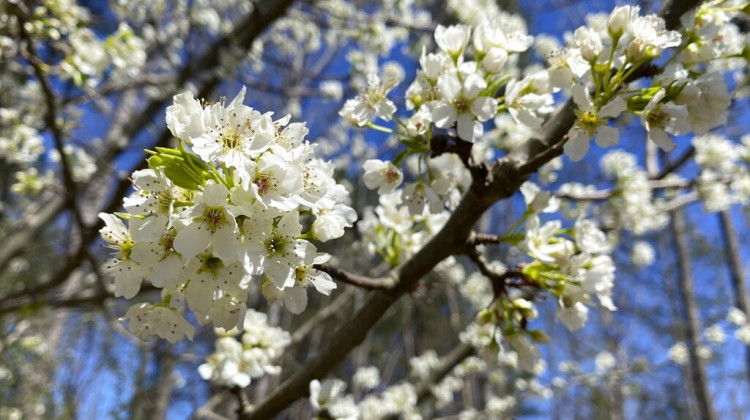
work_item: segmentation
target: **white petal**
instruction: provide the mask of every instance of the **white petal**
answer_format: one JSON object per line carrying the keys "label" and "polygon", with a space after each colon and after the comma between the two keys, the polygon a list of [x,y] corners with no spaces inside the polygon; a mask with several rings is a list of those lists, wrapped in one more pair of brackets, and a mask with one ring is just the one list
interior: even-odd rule
{"label": "white petal", "polygon": [[[576,136],[569,134],[570,140],[564,144],[564,153],[570,157],[571,161],[576,162],[581,161],[586,154],[589,148],[589,139],[585,136],[576,135]],[[581,131],[574,128],[569,131]]]}
{"label": "white petal", "polygon": [[310,279],[313,285],[318,292],[327,296],[330,295],[331,291],[337,288],[336,284],[327,273],[314,269],[312,269],[310,275],[311,275]]}
{"label": "white petal", "polygon": [[177,233],[173,243],[174,249],[181,254],[186,263],[196,255],[206,249],[211,239],[211,234],[207,228],[199,223],[192,223]]}
{"label": "white petal", "polygon": [[472,104],[471,109],[472,113],[476,116],[479,121],[486,121],[494,117],[496,113],[498,104],[496,99],[492,98],[483,96],[475,99]]}
{"label": "white petal", "polygon": [[294,285],[293,269],[288,265],[278,260],[272,260],[268,262],[265,271],[266,277],[273,282],[277,289],[282,290],[287,287],[290,287]]}
{"label": "white petal", "polygon": [[203,202],[207,205],[213,207],[220,207],[226,205],[229,192],[227,188],[222,184],[218,184],[210,182],[206,184],[203,194]]}
{"label": "white petal", "polygon": [[231,225],[227,224],[223,224],[213,235],[213,254],[221,259],[226,263],[234,261],[238,258],[239,240],[237,235]]}
{"label": "white petal", "polygon": [[676,145],[671,137],[664,130],[657,128],[652,128],[648,134],[648,138],[652,141],[659,147],[666,152],[670,152],[676,148]]}
{"label": "white petal", "polygon": [[432,111],[432,118],[436,126],[440,128],[450,128],[456,120],[456,109],[452,106],[444,102],[440,102]]}
{"label": "white petal", "polygon": [[456,73],[454,72],[450,72],[444,74],[439,77],[437,84],[438,89],[442,96],[448,101],[452,101],[457,98],[461,90],[461,83]]}
{"label": "white petal", "polygon": [[154,286],[166,289],[172,289],[176,284],[176,279],[182,265],[181,259],[175,254],[171,254],[165,259],[158,263],[154,268],[149,278]]}
{"label": "white petal", "polygon": [[627,104],[625,100],[618,96],[613,100],[601,108],[597,113],[597,117],[609,118],[613,118],[618,116],[627,109]]}
{"label": "white petal", "polygon": [[481,137],[483,129],[481,123],[474,120],[474,116],[470,113],[464,113],[459,115],[457,121],[457,132],[460,138],[467,141],[472,142],[476,140]]}
{"label": "white petal", "polygon": [[483,89],[487,87],[486,81],[476,73],[471,73],[464,81],[464,94],[465,98],[470,99],[475,98],[481,91]]}
{"label": "white petal", "polygon": [[308,301],[307,292],[305,287],[298,286],[285,289],[282,299],[285,308],[294,314],[299,314],[305,310]]}
{"label": "white petal", "polygon": [[186,298],[189,308],[199,315],[209,315],[214,299],[215,284],[204,276],[201,276],[191,279],[186,291]]}
{"label": "white petal", "polygon": [[243,85],[243,86],[240,91],[232,101],[227,107],[227,109],[232,109],[241,105],[244,101],[245,96],[246,92],[246,86]]}
{"label": "white petal", "polygon": [[591,109],[592,105],[587,92],[586,87],[577,84],[572,88],[571,93],[574,101],[582,111],[587,111]]}
{"label": "white petal", "polygon": [[115,273],[115,296],[130,299],[134,297],[139,292],[142,278],[142,273],[138,266],[135,262],[128,260],[122,261],[113,268],[113,272]]}
{"label": "white petal", "polygon": [[602,126],[597,129],[596,134],[596,143],[601,147],[609,147],[618,144],[619,140],[619,132],[616,128],[607,126]]}
{"label": "white petal", "polygon": [[299,221],[299,212],[292,212],[286,213],[278,223],[277,228],[278,235],[285,236],[295,237],[301,234],[302,226]]}

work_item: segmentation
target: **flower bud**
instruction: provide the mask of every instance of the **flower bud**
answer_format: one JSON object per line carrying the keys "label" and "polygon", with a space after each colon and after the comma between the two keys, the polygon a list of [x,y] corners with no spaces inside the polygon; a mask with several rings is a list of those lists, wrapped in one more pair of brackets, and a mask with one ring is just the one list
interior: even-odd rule
{"label": "flower bud", "polygon": [[610,35],[613,39],[619,38],[627,29],[629,22],[629,18],[631,11],[631,6],[622,6],[614,9],[610,15],[607,22],[607,28]]}
{"label": "flower bud", "polygon": [[507,61],[508,57],[508,53],[504,49],[500,48],[492,48],[487,54],[482,61],[484,68],[488,71],[492,73],[499,73],[502,69]]}
{"label": "flower bud", "polygon": [[475,322],[479,325],[482,326],[488,324],[492,322],[494,317],[493,311],[488,309],[483,310],[477,314]]}

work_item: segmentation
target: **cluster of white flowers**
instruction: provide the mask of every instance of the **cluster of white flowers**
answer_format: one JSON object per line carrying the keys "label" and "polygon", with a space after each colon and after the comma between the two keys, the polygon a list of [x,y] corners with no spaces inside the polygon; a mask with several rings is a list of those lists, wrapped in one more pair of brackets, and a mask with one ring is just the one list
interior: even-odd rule
{"label": "cluster of white flowers", "polygon": [[409,360],[410,372],[411,376],[421,380],[426,380],[429,376],[430,372],[439,366],[439,359],[435,350],[430,349],[418,356],[413,357]]}
{"label": "cluster of white flowers", "polygon": [[[688,346],[683,342],[677,342],[668,350],[667,355],[668,359],[674,363],[680,365],[687,365],[690,359]],[[700,343],[696,347],[696,356],[702,359],[710,359],[713,355],[712,351],[706,344]]]}
{"label": "cluster of white flowers", "polygon": [[[264,114],[242,104],[245,89],[228,105],[222,102],[204,106],[189,93],[178,94],[167,111],[167,126],[188,150],[159,149],[149,161],[151,168],[132,174],[136,191],[124,200],[129,226],[113,215],[100,214],[106,225],[101,231],[103,237],[117,253],[104,267],[115,276],[116,295],[131,298],[139,291],[142,281],[146,279],[161,290],[164,301],[155,305],[141,304],[138,311],[141,322],[133,323],[134,314],[128,313],[132,331],[140,335],[155,334],[175,336],[170,331],[143,327],[154,312],[154,307],[182,313],[185,301],[201,324],[213,322],[214,326],[229,329],[241,323],[244,317],[250,284],[255,279],[260,282],[261,291],[269,301],[281,301],[291,312],[300,313],[307,305],[306,287],[312,286],[327,296],[336,286],[328,275],[313,266],[327,261],[330,256],[318,252],[310,240],[326,241],[340,237],[356,218],[354,210],[348,206],[348,191],[334,180],[331,166],[313,156],[313,146],[304,140],[307,130],[302,123],[289,123],[289,116],[273,122],[270,113]],[[177,323],[184,335],[193,335],[188,323]],[[310,227],[304,234],[301,216],[310,218]]]}
{"label": "cluster of white flowers", "polygon": [[380,384],[380,373],[378,368],[374,366],[369,366],[365,367],[358,368],[353,377],[353,381],[355,385],[363,389],[372,389],[376,387]]}
{"label": "cluster of white flowers", "polygon": [[235,328],[227,332],[218,330],[219,337],[215,343],[215,351],[206,358],[206,362],[198,367],[198,371],[202,378],[215,384],[229,388],[238,387],[245,388],[250,384],[252,379],[256,379],[265,375],[278,375],[281,371],[281,367],[274,364],[280,357],[285,349],[291,342],[291,337],[288,332],[276,327],[268,326],[266,314],[250,310],[245,315],[242,332]]}
{"label": "cluster of white flowers", "polygon": [[410,420],[421,420],[422,418],[417,407],[417,395],[413,385],[408,382],[403,382],[387,388],[379,394],[369,394],[358,404],[362,420],[373,420],[380,419],[395,415],[401,415],[402,418]]}
{"label": "cluster of white flowers", "polygon": [[0,108],[0,158],[11,164],[22,165],[26,165],[35,162],[44,151],[43,139],[35,128],[29,125],[24,115],[16,109],[6,108]]}
{"label": "cluster of white flowers", "polygon": [[338,379],[327,379],[322,382],[315,380],[311,381],[309,385],[310,395],[309,400],[316,414],[316,418],[323,418],[337,420],[355,420],[360,418],[360,412],[351,395],[344,394],[347,385],[342,381]]}
{"label": "cluster of white flowers", "polygon": [[727,320],[732,324],[738,328],[734,333],[735,338],[736,338],[746,345],[750,346],[750,323],[748,319],[746,314],[737,308],[732,308],[729,312],[727,316]]}
{"label": "cluster of white flowers", "polygon": [[[400,257],[407,257],[424,243],[447,218],[446,208],[451,209],[457,204],[462,187],[469,185],[470,175],[457,155],[448,153],[432,154],[433,129],[456,130],[457,138],[447,136],[448,141],[480,142],[483,137],[483,124],[497,115],[499,104],[494,95],[509,81],[516,55],[529,48],[533,39],[527,35],[525,26],[519,18],[513,16],[514,25],[507,25],[510,15],[501,14],[477,24],[475,28],[464,25],[438,26],[434,34],[439,51],[428,53],[423,49],[416,78],[407,90],[407,109],[412,111],[411,117],[401,120],[395,115],[397,108],[386,96],[402,76],[389,77],[383,82],[373,74],[369,76],[367,86],[361,95],[347,101],[340,114],[357,126],[369,125],[387,132],[391,129],[371,125],[375,115],[386,121],[396,118],[398,126],[397,138],[406,149],[391,162],[374,159],[365,162],[364,182],[368,188],[377,189],[380,196],[380,207],[366,213],[360,227],[371,249],[387,257],[393,264]],[[540,112],[549,112],[552,101],[551,92],[543,78],[545,71],[513,82],[513,94],[506,93],[507,108],[515,119],[531,121],[535,127],[541,123]],[[489,148],[485,144],[470,152],[479,159]],[[403,183],[406,177],[402,165],[412,170],[415,180]],[[429,228],[414,232],[414,227],[423,225]]]}
{"label": "cluster of white flowers", "polygon": [[[595,137],[599,147],[611,147],[619,142],[619,131],[608,123],[625,111],[637,113],[649,139],[666,152],[677,148],[670,135],[681,135],[693,131],[700,135],[726,122],[726,110],[731,102],[726,86],[718,72],[690,72],[723,55],[743,49],[744,41],[739,36],[731,37],[725,42],[718,40],[719,25],[706,21],[728,21],[739,11],[721,11],[705,6],[694,11],[694,22],[686,21],[688,30],[697,34],[687,46],[682,44],[682,37],[679,32],[666,29],[664,21],[655,15],[640,16],[638,6],[623,6],[614,9],[606,19],[592,19],[590,25],[578,28],[568,39],[569,49],[553,50],[547,53],[549,80],[556,88],[569,89],[577,108],[577,121],[568,133],[565,152],[573,161],[580,161],[587,153],[590,139]],[[663,55],[665,49],[678,47],[679,60],[668,66],[656,80],[654,87],[638,88],[626,79],[647,62]],[[695,50],[707,50],[698,54]]]}
{"label": "cluster of white flowers", "polygon": [[616,150],[605,155],[601,161],[602,170],[608,175],[616,179],[614,193],[608,200],[607,217],[611,220],[615,227],[627,229],[637,235],[642,235],[648,232],[660,230],[668,223],[669,218],[666,212],[662,210],[663,199],[653,198],[653,192],[648,182],[648,174],[638,166],[635,156],[622,150]]}
{"label": "cluster of white flowers", "polygon": [[[588,319],[588,308],[595,295],[601,306],[611,311],[616,309],[611,297],[615,269],[611,254],[613,247],[606,235],[590,220],[579,217],[572,229],[563,230],[559,219],[541,223],[539,213],[547,211],[556,211],[559,205],[558,199],[540,190],[534,184],[528,183],[521,187],[528,210],[520,221],[526,220],[523,232],[510,232],[506,237],[506,241],[514,243],[519,251],[531,257],[532,261],[521,266],[520,271],[510,275],[519,279],[504,285],[494,285],[502,288],[513,287],[510,292],[496,295],[491,308],[480,311],[476,324],[471,324],[461,336],[461,340],[472,343],[475,347],[492,352],[498,351],[501,336],[515,352],[515,362],[522,370],[535,371],[540,352],[535,343],[548,340],[541,331],[528,329],[528,323],[538,316],[533,302],[522,297],[516,293],[524,289],[546,290],[557,299],[557,318],[571,331],[581,329]],[[490,303],[486,296],[490,295],[489,280],[478,274],[487,284],[478,288],[485,291],[485,299],[467,296],[471,302]],[[505,267],[495,265],[490,268],[498,274],[509,274]],[[458,290],[468,291],[477,287],[468,288],[474,281],[468,282]]]}
{"label": "cluster of white flowers", "polygon": [[697,182],[697,190],[706,210],[712,212],[726,210],[732,205],[738,203],[744,205],[750,202],[750,140],[750,136],[744,136],[741,143],[736,143],[718,135],[710,134],[693,138],[693,145],[695,149],[695,160],[700,166],[702,170]]}
{"label": "cluster of white flowers", "polygon": [[[371,254],[377,253],[382,256],[385,261],[394,266],[407,259],[414,254],[443,226],[450,215],[446,210],[434,215],[424,208],[424,201],[417,215],[410,214],[409,207],[403,206],[401,191],[396,191],[391,193],[380,195],[379,200],[380,204],[374,209],[370,208],[365,209],[362,219],[357,226],[363,237],[363,242]],[[435,195],[431,201],[442,207],[442,202]],[[427,209],[431,208],[428,204]]]}
{"label": "cluster of white flowers", "polygon": [[[378,393],[370,392],[357,402],[352,395],[345,393],[346,384],[338,379],[327,379],[322,381],[314,380],[310,382],[310,403],[317,417],[338,420],[355,419],[372,420],[384,418],[398,414],[407,419],[418,420],[423,418],[417,407],[417,397],[414,385],[409,382],[403,382],[386,388]],[[464,378],[486,370],[488,366],[482,359],[475,357],[468,357],[452,369],[452,371],[437,383],[431,385],[430,390],[437,403],[439,409],[453,402],[454,394],[464,388]],[[409,361],[414,379],[424,381],[439,365],[437,354],[431,349]],[[359,368],[354,377],[355,384],[365,390],[373,390],[379,385],[380,375],[376,367]]]}
{"label": "cluster of white flowers", "polygon": [[[717,323],[708,327],[704,330],[696,347],[696,355],[701,358],[706,359],[713,357],[714,353],[713,347],[723,344],[727,338],[727,334],[721,324]],[[727,321],[737,328],[734,333],[735,338],[746,345],[750,345],[750,325],[744,312],[736,308],[731,308],[727,315]],[[668,351],[668,359],[677,364],[686,365],[689,361],[689,354],[687,344],[683,342],[676,342]]]}
{"label": "cluster of white flowers", "polygon": [[587,320],[588,308],[584,305],[592,303],[591,297],[596,296],[603,307],[611,311],[616,309],[611,299],[611,293],[614,283],[614,263],[609,255],[613,248],[605,234],[590,220],[579,218],[573,228],[573,241],[560,236],[561,224],[557,219],[541,224],[537,215],[533,215],[526,222],[525,238],[520,242],[519,248],[536,260],[524,269],[525,273],[542,288],[548,290],[559,299],[558,318],[572,331],[581,328]]}
{"label": "cluster of white flowers", "polygon": [[65,79],[71,79],[79,86],[93,87],[98,84],[104,71],[108,66],[112,65],[118,70],[132,74],[136,74],[146,61],[145,42],[137,36],[127,24],[122,21],[117,31],[108,36],[103,42],[92,30],[86,27],[77,28],[69,35],[69,42],[72,48],[70,53],[66,59],[60,63],[60,75]]}
{"label": "cluster of white flowers", "polygon": [[[83,182],[88,180],[95,172],[97,167],[93,157],[82,148],[67,144],[66,144],[63,149],[64,158],[67,162],[68,167],[70,168],[72,177],[75,182]],[[63,159],[60,155],[57,150],[51,150],[49,154],[51,161],[58,163]]]}
{"label": "cluster of white flowers", "polygon": [[[498,100],[493,97],[498,89],[507,83],[505,104],[515,119],[533,121],[542,107],[551,103],[551,96],[545,96],[548,92],[544,81],[529,77],[521,81],[508,82],[515,55],[528,49],[532,42],[523,24],[507,25],[508,20],[497,17],[484,20],[473,29],[465,25],[456,25],[448,27],[438,26],[435,32],[435,39],[440,51],[429,54],[423,51],[420,61],[421,66],[416,79],[407,90],[408,107],[415,112],[409,120],[418,128],[417,132],[408,134],[422,134],[430,131],[430,123],[441,129],[455,128],[459,138],[473,143],[479,140],[483,133],[483,123],[493,118],[498,112]],[[469,41],[472,41],[474,61],[467,61]]]}

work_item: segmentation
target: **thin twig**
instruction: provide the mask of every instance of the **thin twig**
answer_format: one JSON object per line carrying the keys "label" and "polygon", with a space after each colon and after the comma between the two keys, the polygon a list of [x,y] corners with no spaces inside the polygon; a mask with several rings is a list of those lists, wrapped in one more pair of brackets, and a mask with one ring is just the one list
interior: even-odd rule
{"label": "thin twig", "polygon": [[66,157],[62,132],[57,122],[58,114],[56,99],[44,68],[46,66],[39,57],[34,46],[34,42],[25,25],[30,13],[23,3],[19,4],[9,3],[9,8],[15,15],[19,21],[18,27],[20,34],[26,45],[26,57],[31,65],[42,89],[47,108],[45,116],[46,124],[51,131],[55,147],[59,154],[64,184],[68,195],[68,205],[73,213],[81,232],[85,231],[87,227],[83,219],[82,214],[76,203],[77,188],[70,165]]}
{"label": "thin twig", "polygon": [[353,285],[368,290],[391,290],[395,285],[394,279],[389,277],[373,278],[352,273],[346,271],[326,264],[316,264],[314,268],[327,273],[333,278],[341,282]]}
{"label": "thin twig", "polygon": [[252,409],[252,405],[249,401],[244,389],[238,386],[234,386],[230,391],[236,398],[238,403],[237,413],[239,418],[242,413]]}

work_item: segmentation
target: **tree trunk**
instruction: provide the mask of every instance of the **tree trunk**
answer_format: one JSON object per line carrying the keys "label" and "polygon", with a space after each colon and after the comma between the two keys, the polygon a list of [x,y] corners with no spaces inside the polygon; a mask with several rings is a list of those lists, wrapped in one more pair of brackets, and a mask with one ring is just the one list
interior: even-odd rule
{"label": "tree trunk", "polygon": [[[747,315],[748,313],[748,297],[746,284],[742,266],[742,260],[735,228],[732,222],[729,210],[720,211],[720,217],[721,231],[725,244],[725,253],[730,271],[730,279],[734,294],[734,306]],[[750,385],[750,347],[745,347],[745,356],[746,374],[748,378],[748,385]]]}
{"label": "tree trunk", "polygon": [[679,266],[679,283],[678,297],[684,309],[684,335],[688,350],[692,383],[699,414],[702,420],[713,420],[717,418],[714,410],[708,384],[704,360],[698,356],[697,350],[701,328],[698,308],[694,296],[689,250],[685,234],[685,222],[682,210],[676,210],[672,212],[671,225],[675,242],[676,254]]}

